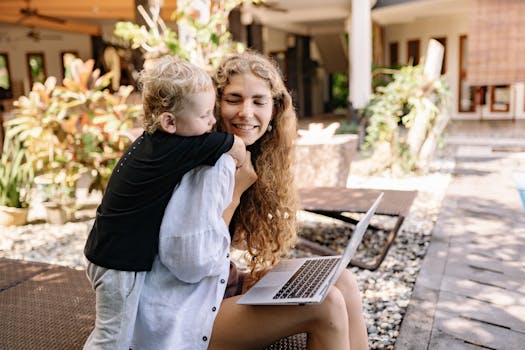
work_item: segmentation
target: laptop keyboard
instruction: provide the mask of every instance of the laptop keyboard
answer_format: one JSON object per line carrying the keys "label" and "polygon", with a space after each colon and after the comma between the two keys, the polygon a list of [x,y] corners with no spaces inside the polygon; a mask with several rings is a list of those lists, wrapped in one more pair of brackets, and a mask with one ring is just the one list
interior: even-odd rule
{"label": "laptop keyboard", "polygon": [[325,280],[327,275],[329,274],[340,259],[340,257],[333,257],[335,258],[323,259],[314,259],[306,260],[304,263],[276,294],[272,299],[280,299],[303,298],[312,297]]}

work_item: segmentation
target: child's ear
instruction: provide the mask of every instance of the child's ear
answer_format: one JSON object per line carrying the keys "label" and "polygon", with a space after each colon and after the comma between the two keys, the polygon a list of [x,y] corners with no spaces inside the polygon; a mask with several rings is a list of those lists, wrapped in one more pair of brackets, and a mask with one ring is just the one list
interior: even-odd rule
{"label": "child's ear", "polygon": [[163,112],[160,116],[160,125],[162,130],[168,133],[173,134],[175,133],[176,129],[176,119],[174,115],[168,112]]}

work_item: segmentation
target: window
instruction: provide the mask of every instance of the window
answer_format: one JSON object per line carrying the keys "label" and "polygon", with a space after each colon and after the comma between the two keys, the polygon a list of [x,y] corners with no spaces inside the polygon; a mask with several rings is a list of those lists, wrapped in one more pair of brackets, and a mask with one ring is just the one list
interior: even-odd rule
{"label": "window", "polygon": [[475,112],[475,96],[476,88],[467,83],[466,79],[467,77],[467,63],[468,53],[467,49],[468,41],[467,35],[461,35],[459,42],[459,79],[458,108],[458,112]]}
{"label": "window", "polygon": [[30,89],[32,89],[34,83],[39,82],[44,83],[47,76],[46,75],[45,67],[44,54],[42,53],[27,53],[26,55],[29,80],[30,85]]}
{"label": "window", "polygon": [[446,42],[447,44],[447,38],[445,37],[434,37],[436,38],[432,38],[437,41],[441,44],[442,44],[444,48],[443,55],[443,59],[442,63],[441,72],[442,75],[445,74],[446,70],[446,51],[447,47]]}
{"label": "window", "polygon": [[8,57],[7,53],[0,53],[0,99],[8,99],[12,98],[12,91],[10,75]]}
{"label": "window", "polygon": [[398,42],[393,42],[389,44],[389,66],[392,68],[396,68],[399,64],[399,46]]}
{"label": "window", "polygon": [[407,52],[408,62],[412,62],[412,66],[413,64],[414,66],[418,64],[420,59],[420,43],[419,39],[414,39],[416,40],[409,40],[407,44]]}
{"label": "window", "polygon": [[490,108],[491,112],[509,112],[510,108],[510,85],[498,85],[496,86],[491,86],[490,89],[491,103]]}

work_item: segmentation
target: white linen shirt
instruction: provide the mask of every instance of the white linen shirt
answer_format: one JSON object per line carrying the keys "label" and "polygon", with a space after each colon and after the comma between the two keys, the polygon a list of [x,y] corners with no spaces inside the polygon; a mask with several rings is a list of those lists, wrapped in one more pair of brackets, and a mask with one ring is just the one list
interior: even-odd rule
{"label": "white linen shirt", "polygon": [[169,203],[166,208],[160,230],[159,253],[155,258],[151,271],[147,273],[139,303],[134,335],[131,347],[135,350],[150,349],[160,350],[164,349],[189,350],[208,349],[213,323],[223,298],[228,279],[230,263],[229,255],[230,237],[228,228],[222,217],[223,212],[232,200],[234,183],[235,163],[232,157],[224,154],[213,167],[202,166],[187,173],[174,191]]}

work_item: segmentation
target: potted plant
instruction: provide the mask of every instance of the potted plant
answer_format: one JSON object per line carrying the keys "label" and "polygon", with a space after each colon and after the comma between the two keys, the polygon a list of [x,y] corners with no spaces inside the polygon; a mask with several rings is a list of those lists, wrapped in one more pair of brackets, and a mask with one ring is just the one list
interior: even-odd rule
{"label": "potted plant", "polygon": [[372,150],[372,162],[377,173],[389,168],[393,173],[402,174],[415,171],[425,173],[428,169],[429,161],[438,144],[449,119],[449,88],[444,78],[430,79],[424,74],[424,66],[422,64],[415,66],[405,66],[397,70],[381,70],[392,75],[392,80],[385,86],[378,87],[368,104],[362,112],[368,120],[367,135],[365,140],[364,149],[368,148]]}
{"label": "potted plant", "polygon": [[68,184],[63,173],[61,177],[60,174],[46,173],[36,177],[34,181],[37,190],[39,194],[46,212],[47,222],[54,224],[62,224],[72,219],[77,208],[77,205],[75,197],[75,184]]}
{"label": "potted plant", "polygon": [[14,140],[6,139],[3,148],[2,154],[0,158],[0,225],[6,226],[15,225],[23,225],[27,222],[27,218],[29,203],[29,195],[31,186],[33,179],[33,170],[31,164],[28,160],[27,153],[20,144]]}
{"label": "potted plant", "polygon": [[94,61],[75,59],[70,66],[71,77],[65,78],[61,87],[57,83],[56,78],[50,76],[44,84],[35,83],[28,96],[22,96],[14,103],[13,116],[6,124],[8,128],[6,135],[19,140],[32,156],[35,172],[39,181],[43,176],[48,186],[44,195],[50,207],[68,206],[67,210],[71,209],[75,198],[76,181],[87,173],[93,180],[89,189],[104,191],[110,175],[120,156],[130,142],[123,132],[132,128],[142,109],[142,105],[125,103],[134,88],[130,86],[121,86],[117,93],[111,93],[108,88],[111,77],[110,73],[100,76],[99,70],[94,68]]}

